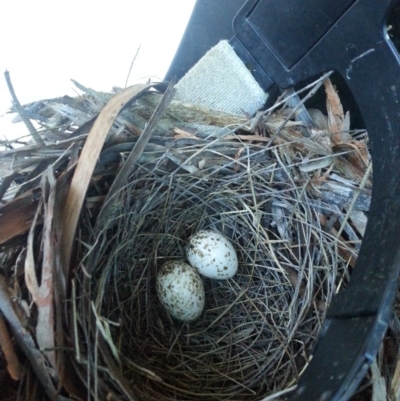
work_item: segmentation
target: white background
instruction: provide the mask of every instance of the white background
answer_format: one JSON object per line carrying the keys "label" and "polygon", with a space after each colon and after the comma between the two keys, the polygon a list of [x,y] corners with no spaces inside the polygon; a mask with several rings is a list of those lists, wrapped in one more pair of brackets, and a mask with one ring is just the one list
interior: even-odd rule
{"label": "white background", "polygon": [[110,91],[113,86],[124,87],[132,61],[140,45],[139,54],[133,66],[128,85],[151,78],[163,79],[172,60],[191,13],[195,0],[133,0],[129,1],[113,0],[109,1],[77,0],[63,1],[51,0],[10,0],[3,3],[0,19],[0,140],[13,137],[16,133],[27,132],[22,123],[10,124],[12,116],[5,114],[11,105],[11,98],[4,79],[4,71],[8,69],[17,96],[22,104],[37,100],[66,95],[74,95],[74,88],[70,78],[96,90]]}

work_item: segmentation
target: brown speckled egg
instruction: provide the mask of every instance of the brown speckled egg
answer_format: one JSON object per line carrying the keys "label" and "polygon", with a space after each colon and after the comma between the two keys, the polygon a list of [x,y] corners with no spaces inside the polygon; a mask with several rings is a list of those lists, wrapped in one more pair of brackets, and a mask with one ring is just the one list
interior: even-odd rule
{"label": "brown speckled egg", "polygon": [[213,279],[227,279],[233,277],[237,271],[238,267],[238,260],[236,252],[230,241],[223,235],[215,231],[209,230],[201,230],[190,238],[187,245],[186,250],[187,257],[190,264],[197,269],[200,274]]}
{"label": "brown speckled egg", "polygon": [[204,309],[205,299],[205,293],[203,283],[200,276],[193,267],[182,261],[171,261],[164,264],[159,271],[156,278],[156,288],[158,297],[161,303],[174,318],[184,321],[190,321],[198,318]]}

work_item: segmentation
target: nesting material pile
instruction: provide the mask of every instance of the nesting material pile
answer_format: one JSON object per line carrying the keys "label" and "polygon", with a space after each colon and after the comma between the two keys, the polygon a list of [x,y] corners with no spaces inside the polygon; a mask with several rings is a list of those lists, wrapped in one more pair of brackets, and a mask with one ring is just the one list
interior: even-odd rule
{"label": "nesting material pile", "polygon": [[[44,389],[49,397],[87,399],[89,393],[101,399],[159,400],[170,399],[201,400],[257,400],[294,385],[310,359],[312,347],[332,298],[346,283],[356,260],[366,223],[372,184],[372,176],[367,133],[349,134],[349,116],[344,114],[335,88],[325,79],[328,117],[311,110],[316,127],[306,128],[291,117],[296,113],[281,100],[271,109],[250,118],[171,100],[172,90],[149,84],[101,94],[75,83],[83,93],[80,97],[43,100],[23,107],[26,117],[37,122],[36,133],[28,139],[3,143],[0,168],[2,204],[0,212],[1,273],[0,278],[0,323],[2,355],[12,379],[19,379],[21,395]],[[239,270],[232,279],[220,281],[205,278],[205,311],[193,322],[181,322],[171,318],[156,298],[155,275],[165,261],[185,259],[185,244],[190,236],[203,228],[219,231],[232,241],[239,258]],[[215,128],[215,132],[195,130],[199,124]],[[11,344],[5,353],[5,340]],[[28,369],[22,374],[22,363]]]}

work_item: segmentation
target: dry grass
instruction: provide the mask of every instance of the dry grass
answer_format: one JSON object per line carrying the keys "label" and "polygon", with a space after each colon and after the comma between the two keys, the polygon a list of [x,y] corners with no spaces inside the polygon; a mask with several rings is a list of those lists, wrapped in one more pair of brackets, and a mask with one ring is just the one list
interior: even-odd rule
{"label": "dry grass", "polygon": [[[99,315],[114,323],[109,325],[110,333],[107,337],[119,355],[122,370],[140,399],[146,400],[183,398],[188,399],[255,399],[293,384],[307,363],[311,349],[337,285],[347,269],[347,261],[336,251],[341,241],[321,227],[321,203],[309,197],[307,185],[300,186],[289,178],[284,182],[276,181],[274,177],[286,171],[291,178],[293,168],[272,162],[264,146],[250,144],[238,159],[224,156],[224,163],[218,168],[211,168],[196,175],[176,170],[167,176],[162,169],[164,155],[154,167],[140,166],[131,177],[109,223],[111,227],[88,242],[95,244],[87,256],[85,265],[92,273],[94,305]],[[185,258],[185,243],[189,236],[204,227],[223,232],[235,245],[240,263],[238,273],[231,280],[219,281],[203,278],[206,294],[206,307],[201,317],[190,324],[174,321],[160,305],[155,292],[155,277],[163,262]],[[184,151],[208,152],[200,147],[180,150]],[[271,148],[272,155],[278,149]]]}
{"label": "dry grass", "polygon": [[[292,111],[283,103],[251,120],[173,101],[130,173],[99,222],[97,218],[110,187],[160,98],[159,94],[153,92],[143,96],[120,114],[113,123],[93,172],[78,224],[76,244],[71,263],[72,271],[65,275],[65,299],[56,295],[56,323],[66,331],[58,330],[55,343],[70,360],[72,373],[81,379],[81,390],[101,399],[162,400],[254,400],[293,386],[309,361],[312,347],[332,298],[346,283],[357,256],[363,233],[372,185],[366,135],[357,141],[337,130],[347,128],[336,121],[333,128],[322,115],[323,125],[312,128],[310,137],[304,138],[304,126],[291,118]],[[2,195],[16,217],[23,207],[25,220],[32,217],[32,210],[13,202],[40,184],[39,198],[47,199],[48,187],[53,188],[49,170],[56,174],[56,206],[60,208],[69,184],[68,171],[72,169],[96,115],[110,98],[110,94],[98,93],[84,88],[86,95],[62,104],[61,100],[44,101],[39,113],[47,122],[38,131],[46,146],[28,145],[4,151],[0,174],[13,177]],[[182,323],[171,318],[159,303],[154,284],[157,271],[165,261],[185,259],[185,244],[190,235],[203,228],[210,228],[225,234],[232,242],[238,254],[240,270],[231,280],[219,281],[204,278],[207,305],[200,318],[190,323]],[[10,287],[19,281],[25,300],[31,298],[16,268],[18,258],[25,258],[25,240],[19,242],[26,226],[13,227],[16,240],[2,255]],[[42,246],[40,234],[32,254],[41,261]],[[45,199],[43,212],[38,213],[37,233],[49,207]],[[215,127],[204,132],[193,127],[193,122]]]}

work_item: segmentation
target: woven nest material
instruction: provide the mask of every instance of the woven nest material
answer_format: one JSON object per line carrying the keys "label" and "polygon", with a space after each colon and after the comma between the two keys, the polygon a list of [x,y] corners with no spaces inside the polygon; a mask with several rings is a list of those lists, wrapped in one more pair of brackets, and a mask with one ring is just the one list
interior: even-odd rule
{"label": "woven nest material", "polygon": [[[0,224],[9,224],[10,229],[0,237],[3,248],[3,288],[20,288],[20,305],[30,303],[31,326],[44,333],[45,340],[36,338],[43,357],[52,368],[52,380],[61,386],[63,394],[85,399],[89,393],[102,399],[175,400],[257,400],[294,385],[311,358],[311,351],[332,298],[346,284],[357,257],[366,222],[372,184],[367,135],[350,136],[348,122],[334,88],[326,80],[328,119],[319,112],[312,112],[316,126],[308,129],[292,118],[293,111],[283,102],[251,119],[172,101],[161,118],[153,115],[146,129],[146,124],[163,96],[157,92],[144,92],[113,121],[98,158],[94,157],[93,170],[86,187],[78,187],[85,178],[76,174],[91,167],[85,157],[85,145],[100,138],[93,121],[102,119],[113,99],[110,94],[97,93],[80,86],[87,93],[79,98],[54,99],[36,104],[35,113],[42,126],[38,132],[45,144],[24,146],[4,151],[2,169],[5,204]],[[169,260],[185,260],[185,244],[191,235],[204,228],[221,232],[230,239],[238,254],[239,268],[234,278],[219,281],[203,278],[206,296],[205,310],[199,318],[189,323],[176,320],[167,313],[156,297],[155,278],[160,267]],[[35,291],[34,277],[49,280],[52,297],[46,307],[52,319],[43,320],[43,300],[49,300],[49,293]],[[72,255],[68,255],[68,223],[81,213],[79,220]],[[157,122],[140,152],[140,138],[148,132],[155,117]],[[85,194],[82,208],[70,206],[70,200],[77,202],[80,191]],[[39,373],[39,380],[49,396],[54,389]],[[8,223],[20,215],[25,212],[18,225]],[[69,374],[67,381],[63,372],[67,365]],[[125,168],[131,160],[136,160],[130,168]],[[54,263],[50,269],[46,257]]]}
{"label": "woven nest material", "polygon": [[[319,208],[298,188],[287,185],[275,185],[270,168],[263,163],[253,163],[252,152],[236,161],[226,160],[226,166],[240,164],[242,172],[227,176],[211,170],[203,177],[181,174],[164,176],[157,171],[137,170],[126,188],[122,202],[117,211],[112,232],[100,237],[91,252],[94,256],[90,260],[96,280],[94,291],[98,313],[118,325],[109,325],[112,340],[122,359],[121,363],[135,390],[143,400],[159,399],[160,395],[173,399],[252,399],[292,383],[306,363],[313,341],[338,282],[346,269],[346,261],[336,253],[336,238],[323,231],[318,220]],[[210,228],[226,234],[237,249],[240,269],[233,279],[220,281],[205,278],[206,304],[204,313],[195,322],[183,323],[171,319],[158,301],[155,290],[155,275],[165,261],[184,259],[186,239],[202,228]],[[138,371],[130,361],[150,371],[151,375]],[[261,151],[256,144],[250,151]]]}

